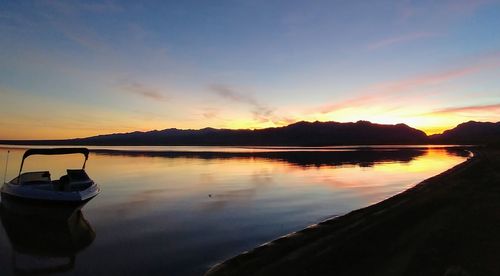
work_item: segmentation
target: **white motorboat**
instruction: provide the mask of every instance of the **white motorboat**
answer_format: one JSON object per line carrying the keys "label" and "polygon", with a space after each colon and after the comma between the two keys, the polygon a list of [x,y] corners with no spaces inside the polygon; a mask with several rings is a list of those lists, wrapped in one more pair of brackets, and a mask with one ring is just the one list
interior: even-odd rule
{"label": "white motorboat", "polygon": [[[18,176],[12,180],[4,184],[1,189],[2,198],[6,197],[10,197],[32,201],[37,201],[57,203],[80,204],[86,202],[99,194],[100,190],[97,184],[89,177],[85,171],[85,167],[89,154],[89,150],[85,148],[54,148],[52,149],[30,149],[25,152],[23,156]],[[56,180],[52,180],[49,171],[26,172],[22,173],[24,162],[26,158],[32,155],[55,155],[74,154],[77,153],[83,154],[85,158],[83,165],[81,169],[68,169],[67,174]]]}

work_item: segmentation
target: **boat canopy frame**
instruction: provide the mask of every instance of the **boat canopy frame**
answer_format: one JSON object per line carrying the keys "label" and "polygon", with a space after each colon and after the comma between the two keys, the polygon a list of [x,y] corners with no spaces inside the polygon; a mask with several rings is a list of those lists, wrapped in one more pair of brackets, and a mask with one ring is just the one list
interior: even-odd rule
{"label": "boat canopy frame", "polygon": [[77,154],[79,153],[84,155],[85,159],[83,164],[82,169],[85,169],[85,166],[88,159],[89,153],[90,151],[86,148],[38,148],[34,149],[29,149],[24,153],[19,171],[18,180],[18,184],[19,184],[22,171],[25,159],[33,155],[60,155],[73,154]]}

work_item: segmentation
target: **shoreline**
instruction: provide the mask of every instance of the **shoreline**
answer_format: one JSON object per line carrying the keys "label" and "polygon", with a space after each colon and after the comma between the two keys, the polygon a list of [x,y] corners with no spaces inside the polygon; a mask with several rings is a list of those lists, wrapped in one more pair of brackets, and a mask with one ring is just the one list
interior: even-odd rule
{"label": "shoreline", "polygon": [[[471,235],[482,235],[481,231],[474,233],[462,215],[468,213],[468,207],[476,205],[464,205],[464,202],[479,204],[493,204],[500,212],[500,185],[498,198],[491,199],[490,192],[484,193],[483,189],[497,191],[490,183],[499,184],[498,165],[500,158],[499,150],[472,149],[474,155],[465,161],[402,192],[380,202],[310,226],[304,229],[281,237],[212,266],[205,275],[271,275],[275,274],[298,275],[323,275],[327,274],[344,275],[469,275],[466,271],[473,271],[472,275],[482,274],[496,275],[500,270],[500,266],[477,259],[477,252],[468,254],[469,250],[477,250],[476,244],[467,237]],[[471,215],[471,220],[479,220],[486,230],[500,231],[500,223],[491,225],[490,217],[483,214],[495,215],[485,209]],[[499,245],[492,248],[496,254],[485,254],[489,257],[500,255],[500,239],[486,235],[486,239],[493,239],[492,244]],[[443,243],[440,238],[457,236],[461,238],[447,240]],[[479,183],[485,187],[475,190],[471,188]]]}

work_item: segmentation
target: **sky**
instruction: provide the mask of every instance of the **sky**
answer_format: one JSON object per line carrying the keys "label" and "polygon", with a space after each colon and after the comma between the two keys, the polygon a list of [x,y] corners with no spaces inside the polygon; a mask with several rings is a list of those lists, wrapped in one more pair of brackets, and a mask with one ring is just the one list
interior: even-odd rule
{"label": "sky", "polygon": [[329,121],[348,122],[362,120],[387,124],[404,123],[430,134],[439,133],[466,121],[500,121],[500,0],[406,1],[237,0],[227,1],[18,1],[0,0],[0,139],[56,139],[93,136],[100,134],[172,128],[195,129],[207,127],[222,128],[258,128],[282,126],[299,121]]}

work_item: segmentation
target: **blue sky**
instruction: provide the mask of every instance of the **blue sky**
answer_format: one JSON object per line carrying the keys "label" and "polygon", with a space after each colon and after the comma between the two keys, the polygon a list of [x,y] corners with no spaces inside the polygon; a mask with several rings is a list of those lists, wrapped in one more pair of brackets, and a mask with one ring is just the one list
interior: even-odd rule
{"label": "blue sky", "polygon": [[201,128],[207,126],[225,128],[255,128],[285,125],[299,120],[344,121],[368,120],[380,123],[406,123],[432,134],[467,120],[498,121],[500,114],[500,1],[233,1],[0,1],[0,138],[6,139],[79,137],[105,133],[170,128]]}

